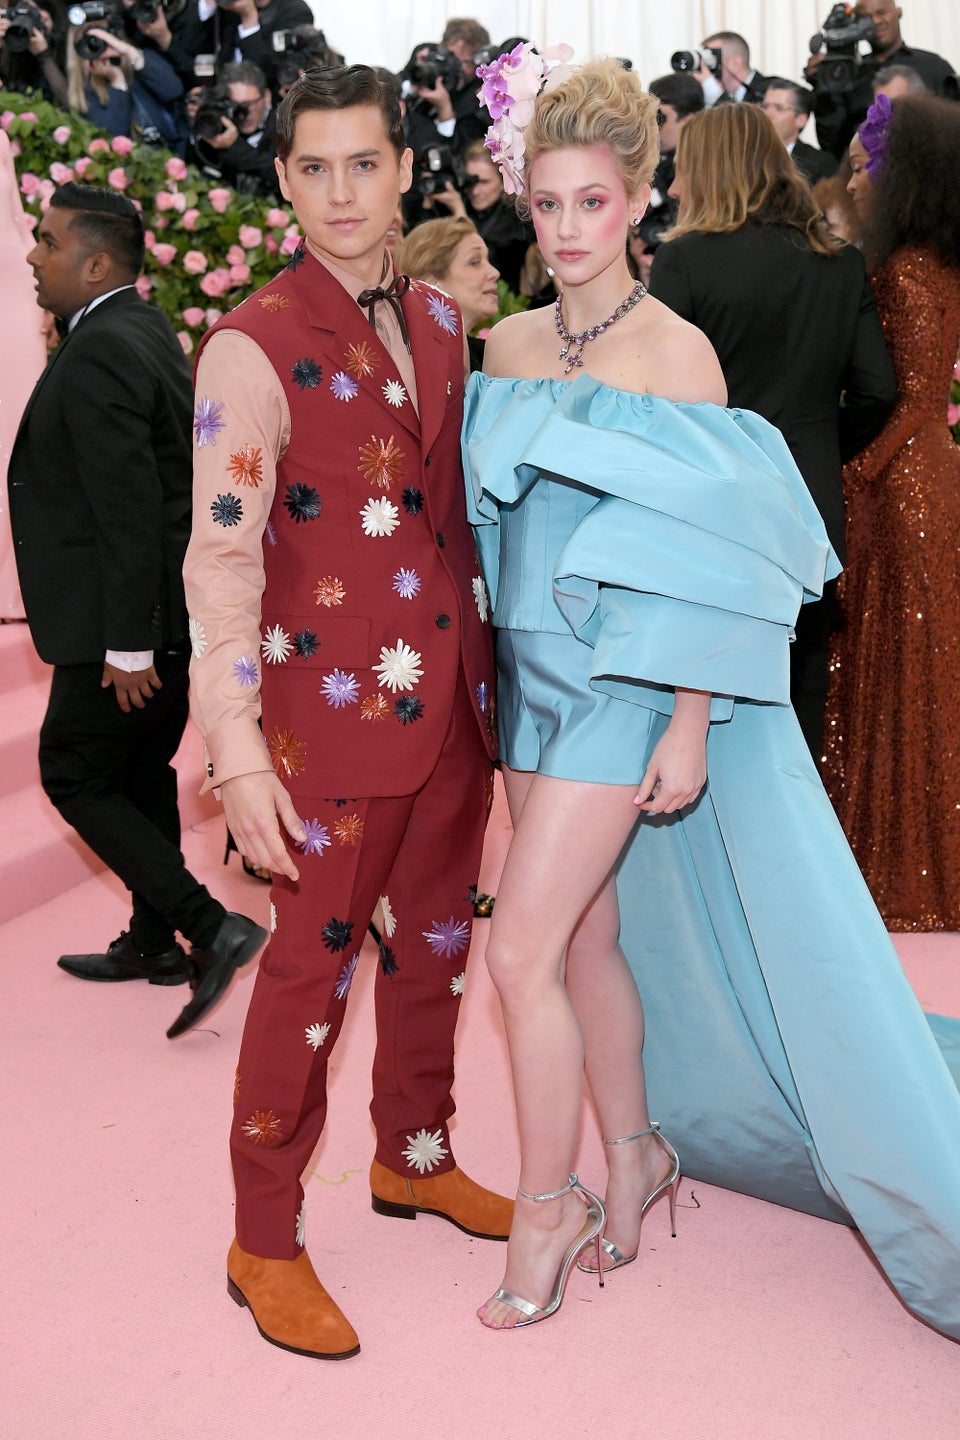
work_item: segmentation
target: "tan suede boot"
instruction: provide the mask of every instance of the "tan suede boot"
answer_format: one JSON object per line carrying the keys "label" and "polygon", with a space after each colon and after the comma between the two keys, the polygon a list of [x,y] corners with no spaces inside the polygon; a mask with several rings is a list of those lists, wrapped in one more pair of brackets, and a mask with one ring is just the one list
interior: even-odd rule
{"label": "tan suede boot", "polygon": [[477,1184],[457,1168],[434,1177],[406,1176],[392,1171],[374,1159],[370,1173],[372,1207],[377,1213],[400,1218],[415,1219],[418,1213],[432,1214],[448,1220],[466,1233],[479,1238],[505,1241],[508,1237],[513,1213],[513,1202]]}
{"label": "tan suede boot", "polygon": [[233,1240],[227,1262],[228,1292],[238,1305],[249,1307],[261,1336],[272,1344],[295,1353],[318,1358],[338,1360],[359,1354],[360,1346],[356,1332],[320,1283],[305,1250],[293,1260],[267,1259],[248,1254]]}

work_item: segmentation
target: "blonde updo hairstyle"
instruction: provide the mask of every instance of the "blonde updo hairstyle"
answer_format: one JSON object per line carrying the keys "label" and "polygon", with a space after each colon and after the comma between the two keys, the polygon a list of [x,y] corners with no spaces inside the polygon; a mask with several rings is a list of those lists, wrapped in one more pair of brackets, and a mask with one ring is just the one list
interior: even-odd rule
{"label": "blonde updo hairstyle", "polygon": [[[608,56],[588,61],[553,88],[545,90],[537,97],[533,119],[524,132],[525,150],[525,176],[528,181],[531,165],[540,154],[563,148],[608,145],[628,195],[632,196],[653,177],[660,155],[659,127],[657,121],[658,99],[644,91],[636,74]],[[522,196],[520,204],[528,208],[527,195]]]}

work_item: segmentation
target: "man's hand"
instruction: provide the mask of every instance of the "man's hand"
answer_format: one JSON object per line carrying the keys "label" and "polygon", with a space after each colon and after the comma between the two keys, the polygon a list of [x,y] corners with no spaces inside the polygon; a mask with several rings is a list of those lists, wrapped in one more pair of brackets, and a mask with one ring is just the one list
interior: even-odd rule
{"label": "man's hand", "polygon": [[137,24],[140,31],[152,39],[162,51],[168,50],[173,38],[167,19],[165,10],[161,7],[152,21],[138,21]]}
{"label": "man's hand", "polygon": [[104,689],[112,684],[115,690],[117,702],[124,713],[129,713],[132,706],[143,709],[147,700],[153,697],[156,691],[162,688],[162,684],[153,665],[146,669],[132,672],[124,671],[105,661],[101,685]]}
{"label": "man's hand", "polygon": [[417,94],[435,107],[437,120],[446,121],[454,118],[454,112],[450,95],[442,79],[438,78],[434,87],[420,86],[416,87]]}
{"label": "man's hand", "polygon": [[307,837],[289,794],[273,772],[263,771],[235,777],[222,783],[221,792],[227,823],[241,853],[251,865],[266,868],[298,881],[299,873],[285,846],[278,821],[282,823],[289,835],[299,844]]}
{"label": "man's hand", "polygon": [[234,122],[226,117],[222,117],[223,130],[213,137],[204,137],[203,143],[217,150],[224,150],[230,148],[239,138],[239,132]]}

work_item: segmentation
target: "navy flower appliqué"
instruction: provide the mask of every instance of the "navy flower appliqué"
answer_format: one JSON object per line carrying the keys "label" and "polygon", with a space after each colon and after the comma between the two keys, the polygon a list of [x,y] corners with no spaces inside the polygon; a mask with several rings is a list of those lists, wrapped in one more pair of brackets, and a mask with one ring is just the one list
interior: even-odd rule
{"label": "navy flower appliqu\u00e9", "polygon": [[295,361],[291,368],[291,379],[297,384],[301,391],[308,389],[314,389],[319,386],[322,376],[322,368],[319,363],[311,358],[305,358]]}
{"label": "navy flower appliqu\u00e9", "polygon": [[304,659],[308,659],[316,653],[320,643],[316,633],[309,629],[305,628],[295,632],[293,639],[294,649],[297,655]]}
{"label": "navy flower appliqu\u00e9", "polygon": [[422,717],[425,709],[417,694],[400,696],[394,703],[394,712],[399,721],[404,725],[412,723]]}
{"label": "navy flower appliqu\u00e9", "polygon": [[243,514],[241,499],[237,496],[226,494],[218,494],[215,501],[211,503],[210,509],[215,522],[225,527],[236,526],[242,518]]}
{"label": "navy flower appliqu\u00e9", "polygon": [[378,946],[379,961],[384,975],[389,978],[396,974],[399,968],[395,954],[391,948],[386,942],[381,940]]}
{"label": "navy flower appliqu\u00e9", "polygon": [[353,922],[346,920],[340,920],[332,916],[329,921],[324,924],[321,931],[323,945],[332,952],[342,951],[349,944],[353,928]]}
{"label": "navy flower appliqu\u00e9", "polygon": [[423,494],[417,487],[409,486],[404,489],[402,493],[402,501],[404,508],[408,514],[415,515],[421,512],[423,505]]}
{"label": "navy flower appliqu\u00e9", "polygon": [[284,268],[294,273],[305,258],[305,247],[303,243],[300,243],[293,252],[287,264]]}
{"label": "navy flower appliqu\u00e9", "polygon": [[306,522],[318,518],[322,509],[322,499],[316,489],[302,482],[294,482],[287,486],[284,503],[295,523]]}

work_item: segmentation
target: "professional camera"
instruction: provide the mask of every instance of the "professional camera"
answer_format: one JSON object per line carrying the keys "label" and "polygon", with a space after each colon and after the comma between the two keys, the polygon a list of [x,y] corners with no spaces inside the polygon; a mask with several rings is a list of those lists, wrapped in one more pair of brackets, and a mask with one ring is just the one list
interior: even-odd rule
{"label": "professional camera", "polygon": [[670,59],[670,65],[672,70],[677,73],[698,72],[702,67],[708,70],[718,77],[722,64],[722,50],[717,47],[706,47],[702,49],[696,49],[674,52]]}
{"label": "professional camera", "polygon": [[463,73],[461,63],[458,57],[450,51],[432,45],[428,47],[419,47],[424,53],[412,61],[407,71],[407,77],[411,86],[415,89],[434,89],[439,81],[442,81],[449,94],[453,95],[460,87]]}
{"label": "professional camera", "polygon": [[822,49],[826,52],[816,70],[814,82],[818,90],[831,94],[845,94],[854,87],[862,62],[858,47],[861,41],[873,42],[876,35],[874,23],[869,18],[857,16],[851,4],[838,3],[833,5],[821,31],[810,38],[809,45],[812,54],[818,54]]}
{"label": "professional camera", "polygon": [[157,18],[158,14],[166,8],[164,0],[134,0],[129,10],[129,14],[135,21],[147,24],[151,23]]}
{"label": "professional camera", "polygon": [[449,183],[461,192],[476,183],[476,177],[467,177],[462,163],[449,146],[440,145],[427,147],[416,159],[416,175],[415,192],[422,197],[435,195],[443,191]]}
{"label": "professional camera", "polygon": [[9,21],[9,27],[6,33],[5,42],[7,49],[13,53],[25,52],[28,48],[31,36],[35,31],[43,29],[42,17],[35,7],[26,3],[18,3],[1,10],[0,13]]}
{"label": "professional camera", "polygon": [[193,118],[192,130],[193,138],[209,140],[221,135],[226,128],[225,121],[231,121],[238,127],[248,119],[250,108],[249,104],[234,102],[230,96],[228,89],[218,86],[207,90]]}
{"label": "professional camera", "polygon": [[326,49],[326,42],[322,31],[318,31],[310,27],[306,32],[294,29],[278,30],[272,33],[271,40],[273,51],[279,53],[301,52],[320,53]]}
{"label": "professional camera", "polygon": [[120,7],[109,0],[83,0],[83,3],[71,5],[67,13],[69,22],[72,26],[79,26],[91,22],[97,22],[108,21],[118,16]]}

